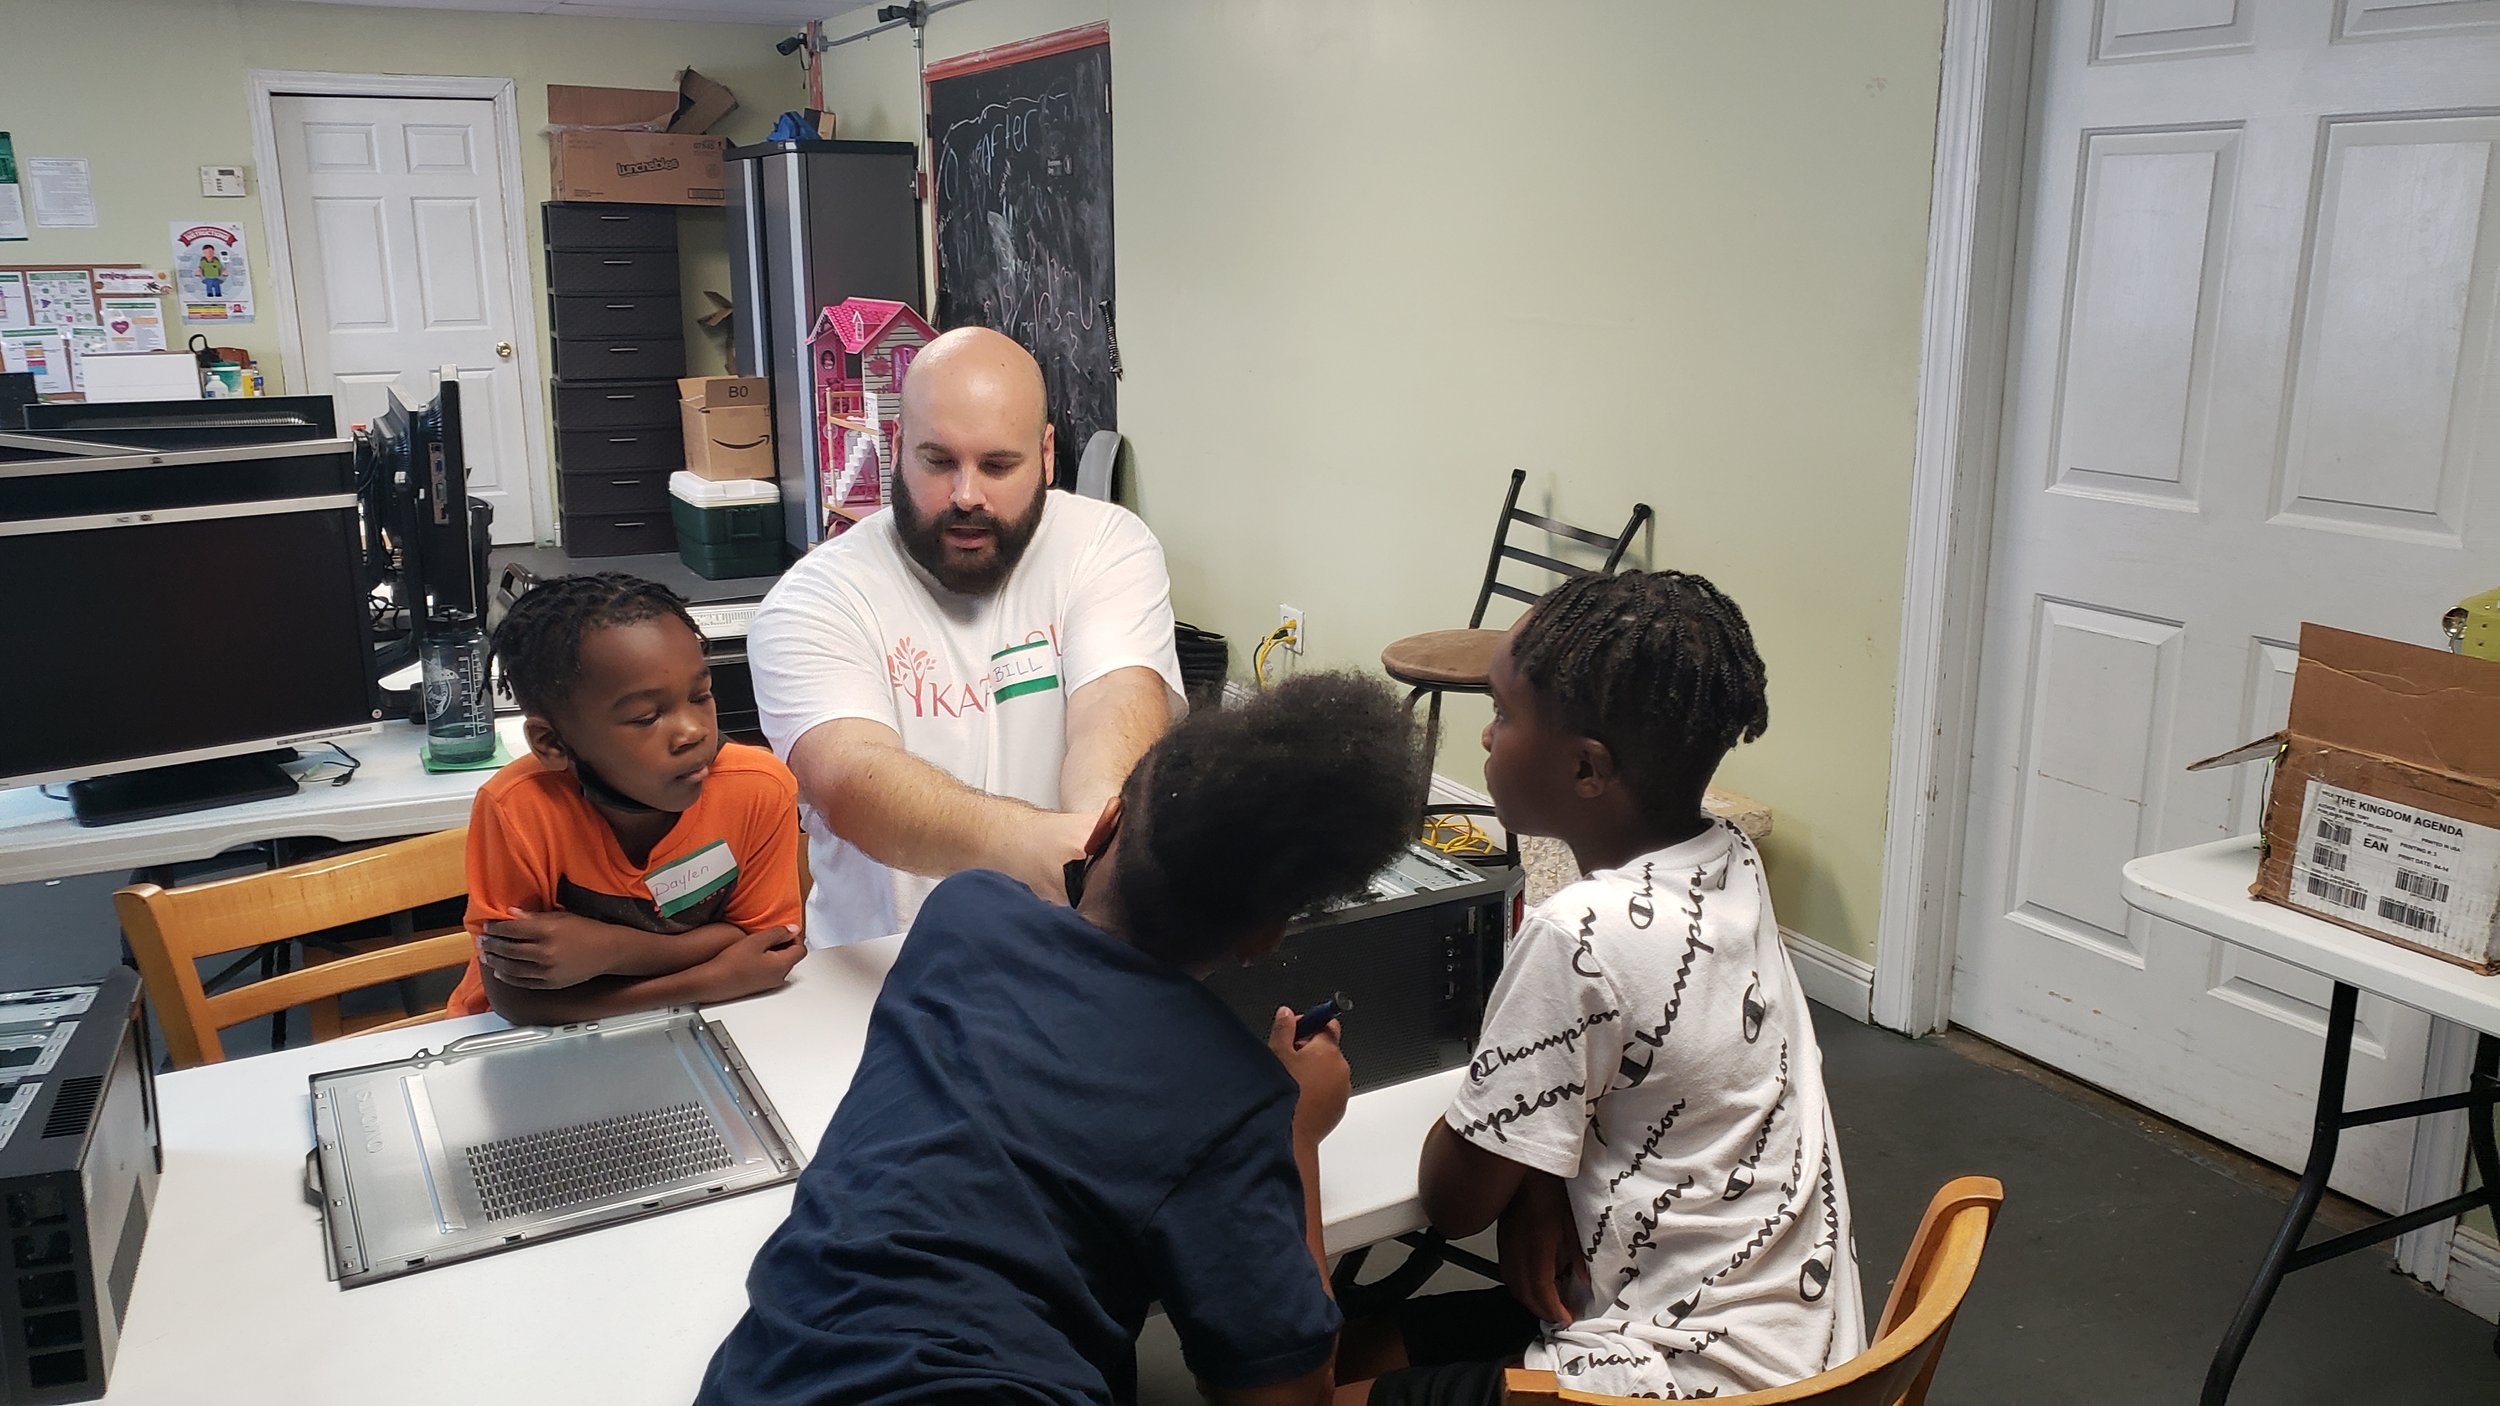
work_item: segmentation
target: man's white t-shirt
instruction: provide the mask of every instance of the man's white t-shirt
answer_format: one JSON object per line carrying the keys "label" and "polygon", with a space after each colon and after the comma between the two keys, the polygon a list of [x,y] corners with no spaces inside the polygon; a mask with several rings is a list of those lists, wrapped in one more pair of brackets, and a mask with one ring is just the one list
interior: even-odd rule
{"label": "man's white t-shirt", "polygon": [[1564,1387],[1607,1394],[1730,1394],[1803,1380],[1862,1351],[1866,1329],[1847,1195],[1808,1010],[1778,932],[1756,849],[1736,830],[1717,823],[1697,838],[1587,877],[1557,893],[1524,919],[1490,1000],[1474,1061],[1446,1123],[1475,1146],[1565,1180],[1591,1279],[1575,1320],[1528,1348],[1526,1366],[1556,1371]]}
{"label": "man's white t-shirt", "polygon": [[[749,628],[749,655],[763,731],[783,758],[809,730],[839,719],[866,718],[893,727],[906,750],[976,790],[1055,810],[1065,749],[1066,700],[1074,691],[1122,667],[1151,667],[1177,698],[1181,691],[1165,561],[1158,542],[1138,517],[1116,505],[1047,489],[1042,522],[1007,581],[992,596],[965,596],[945,589],[903,551],[891,510],[877,514],[795,563],[767,595]],[[842,945],[906,929],[935,880],[888,868],[837,836],[802,793],[801,810],[815,883],[806,910],[810,946]]]}

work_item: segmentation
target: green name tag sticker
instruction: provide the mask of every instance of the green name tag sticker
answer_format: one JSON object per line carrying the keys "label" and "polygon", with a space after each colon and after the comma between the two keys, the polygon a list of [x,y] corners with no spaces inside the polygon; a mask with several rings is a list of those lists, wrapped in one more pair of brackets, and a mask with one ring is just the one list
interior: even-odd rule
{"label": "green name tag sticker", "polygon": [[672,917],[733,884],[739,872],[736,858],[725,840],[719,840],[651,871],[645,876],[645,884],[662,916]]}
{"label": "green name tag sticker", "polygon": [[1018,697],[1058,689],[1060,681],[1056,671],[1056,656],[1049,639],[1043,638],[1000,650],[992,655],[989,680],[992,702],[1004,702]]}

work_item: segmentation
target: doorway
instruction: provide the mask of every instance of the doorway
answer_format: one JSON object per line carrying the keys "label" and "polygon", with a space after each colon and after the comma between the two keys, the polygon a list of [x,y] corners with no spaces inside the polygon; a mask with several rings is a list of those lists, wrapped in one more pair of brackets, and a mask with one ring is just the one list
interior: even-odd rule
{"label": "doorway", "polygon": [[370,423],[394,395],[412,406],[433,398],[444,366],[459,369],[469,492],[493,508],[492,542],[499,545],[538,542],[550,524],[537,321],[531,301],[511,82],[499,79],[254,73],[254,118],[282,344],[293,389],[336,397],[342,423]]}

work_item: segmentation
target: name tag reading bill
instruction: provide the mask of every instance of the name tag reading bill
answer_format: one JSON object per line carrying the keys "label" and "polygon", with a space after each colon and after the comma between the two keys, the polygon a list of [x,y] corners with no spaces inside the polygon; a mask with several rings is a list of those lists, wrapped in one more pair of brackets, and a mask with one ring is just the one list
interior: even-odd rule
{"label": "name tag reading bill", "polygon": [[717,841],[648,872],[644,882],[661,915],[671,918],[732,884],[739,873],[736,858],[725,840]]}

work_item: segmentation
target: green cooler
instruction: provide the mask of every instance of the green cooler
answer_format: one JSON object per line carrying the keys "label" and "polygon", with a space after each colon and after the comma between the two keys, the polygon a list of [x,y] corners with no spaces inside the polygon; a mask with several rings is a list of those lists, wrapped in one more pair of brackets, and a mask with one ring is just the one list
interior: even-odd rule
{"label": "green cooler", "polygon": [[709,480],[683,469],[670,475],[671,504],[681,561],[707,580],[776,575],[782,568],[782,506],[776,479]]}

